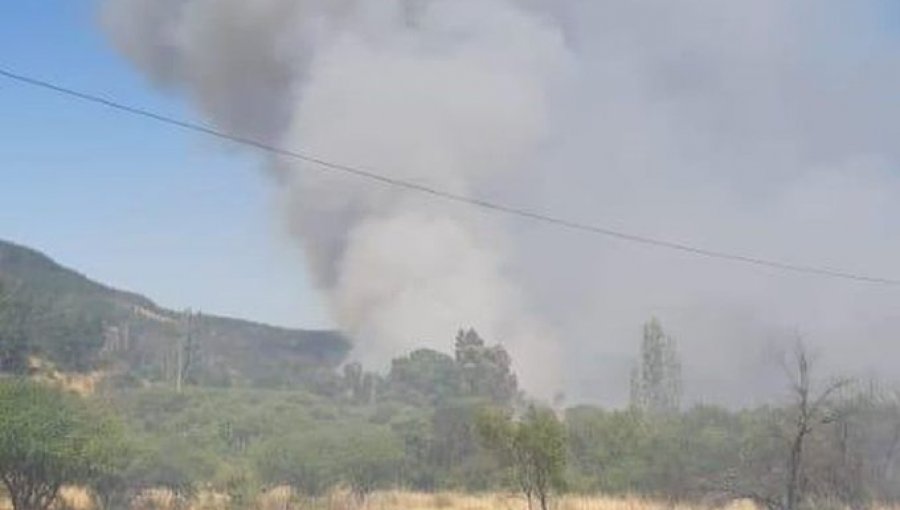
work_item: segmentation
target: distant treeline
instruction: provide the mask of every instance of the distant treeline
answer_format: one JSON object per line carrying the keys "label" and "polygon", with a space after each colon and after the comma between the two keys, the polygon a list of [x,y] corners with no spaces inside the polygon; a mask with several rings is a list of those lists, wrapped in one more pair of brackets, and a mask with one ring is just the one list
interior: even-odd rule
{"label": "distant treeline", "polygon": [[[131,374],[113,372],[90,397],[79,397],[23,379],[19,346],[28,345],[38,328],[22,327],[20,303],[0,300],[0,355],[6,375],[0,383],[0,478],[20,510],[45,509],[61,485],[74,483],[92,488],[103,508],[122,508],[144,489],[166,487],[185,501],[198,490],[208,489],[227,494],[235,508],[245,508],[264,488],[287,485],[305,497],[315,497],[336,486],[349,487],[360,499],[375,489],[399,487],[419,490],[522,491],[542,504],[556,492],[636,493],[670,500],[709,501],[749,498],[766,507],[792,510],[834,503],[860,509],[872,502],[900,502],[900,401],[894,393],[877,391],[818,373],[801,345],[786,359],[785,400],[763,407],[735,411],[713,406],[681,407],[681,368],[675,343],[654,319],[635,342],[639,360],[632,377],[632,404],[628,409],[610,410],[592,406],[547,406],[531,401],[519,388],[510,356],[501,346],[488,344],[473,330],[460,330],[450,355],[424,348],[394,360],[387,374],[370,373],[358,364],[348,364],[327,376],[298,377],[292,387],[229,387],[191,378],[143,380]],[[102,333],[87,321],[72,330],[79,338]],[[59,366],[78,368],[79,360]]]}

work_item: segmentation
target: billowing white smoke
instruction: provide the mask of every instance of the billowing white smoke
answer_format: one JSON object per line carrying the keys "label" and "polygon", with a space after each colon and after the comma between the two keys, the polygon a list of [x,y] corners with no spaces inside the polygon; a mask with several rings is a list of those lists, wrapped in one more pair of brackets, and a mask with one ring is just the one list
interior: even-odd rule
{"label": "billowing white smoke", "polygon": [[[356,165],[458,193],[471,194],[506,179],[519,179],[519,170],[531,164],[548,131],[550,94],[565,73],[570,57],[559,30],[540,14],[509,0],[348,1],[247,0],[109,1],[104,18],[120,48],[161,83],[183,87],[213,121],[234,132],[350,165]],[[358,353],[366,361],[382,365],[391,357],[423,344],[446,349],[458,328],[472,326],[490,340],[503,342],[511,351],[524,380],[532,390],[554,391],[557,350],[552,333],[529,313],[521,291],[504,273],[507,263],[504,230],[484,218],[446,212],[442,206],[398,190],[337,175],[291,160],[273,161],[281,180],[292,227],[306,248],[318,282],[331,301],[338,324],[358,341]]]}
{"label": "billowing white smoke", "polygon": [[[103,21],[120,49],[161,85],[182,89],[211,121],[232,132],[457,193],[478,195],[634,232],[734,252],[898,277],[900,254],[900,123],[898,30],[882,22],[888,2],[828,0],[725,2],[714,0],[106,0]],[[622,400],[642,321],[655,313],[680,342],[688,391],[696,398],[742,401],[781,386],[779,368],[764,354],[801,332],[840,368],[892,374],[900,353],[897,290],[781,273],[637,247],[496,217],[282,159],[269,164],[280,184],[292,231],[302,240],[315,275],[341,326],[357,339],[363,359],[380,362],[415,345],[446,346],[454,329],[467,324],[509,347],[525,383],[546,395],[556,389],[556,360],[566,363],[565,382],[570,392],[611,402]]]}

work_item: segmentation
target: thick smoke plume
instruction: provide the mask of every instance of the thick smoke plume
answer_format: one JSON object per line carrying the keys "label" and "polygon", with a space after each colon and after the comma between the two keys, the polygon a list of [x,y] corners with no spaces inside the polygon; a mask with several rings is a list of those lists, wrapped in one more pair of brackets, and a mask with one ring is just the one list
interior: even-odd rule
{"label": "thick smoke plume", "polygon": [[[900,180],[898,31],[885,22],[884,2],[657,0],[107,0],[103,23],[122,52],[161,86],[181,91],[215,124],[234,133],[458,193],[481,196],[646,235],[757,256],[899,277]],[[898,289],[790,274],[654,250],[497,217],[282,159],[267,164],[279,186],[291,229],[303,245],[318,285],[332,305],[336,322],[358,341],[360,357],[378,364],[416,345],[446,346],[458,326],[475,326],[486,338],[507,344],[527,386],[545,396],[564,386],[576,397],[622,402],[642,323],[654,314],[679,341],[690,398],[741,403],[766,394],[781,383],[771,355],[800,332],[839,370],[889,375],[899,354]]]}

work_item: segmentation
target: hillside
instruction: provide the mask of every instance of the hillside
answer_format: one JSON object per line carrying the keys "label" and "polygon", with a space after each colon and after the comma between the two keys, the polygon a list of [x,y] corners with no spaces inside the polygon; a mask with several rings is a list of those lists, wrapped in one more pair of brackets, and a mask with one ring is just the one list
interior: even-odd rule
{"label": "hillside", "polygon": [[164,308],[140,294],[115,289],[94,281],[32,249],[0,240],[0,283],[7,296],[7,307],[16,306],[20,310],[7,316],[4,326],[7,337],[0,353],[1,357],[16,349],[27,349],[29,354],[52,361],[65,370],[84,371],[101,367],[133,381],[165,381],[181,375],[184,380],[206,385],[283,387],[313,382],[320,379],[342,362],[351,344],[336,332],[281,328],[248,321],[203,314],[188,314]]}

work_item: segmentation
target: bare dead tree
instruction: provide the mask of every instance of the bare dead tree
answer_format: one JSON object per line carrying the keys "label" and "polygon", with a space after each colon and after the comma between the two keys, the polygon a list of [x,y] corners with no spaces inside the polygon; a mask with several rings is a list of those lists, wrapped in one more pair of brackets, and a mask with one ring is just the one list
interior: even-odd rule
{"label": "bare dead tree", "polygon": [[[816,430],[841,418],[842,409],[835,402],[837,395],[850,384],[848,379],[838,379],[830,381],[821,387],[817,387],[813,374],[814,363],[803,341],[799,338],[795,345],[793,356],[784,359],[783,364],[789,383],[791,402],[789,406],[773,415],[773,436],[769,442],[774,445],[780,445],[765,456],[742,460],[749,472],[745,473],[738,471],[727,475],[720,485],[720,491],[735,499],[748,499],[763,507],[773,510],[798,510],[806,497],[809,484],[806,478],[806,456],[807,442]],[[786,457],[779,458],[786,449]]]}
{"label": "bare dead tree", "polygon": [[788,372],[791,382],[791,389],[794,399],[793,407],[795,416],[787,463],[786,480],[783,505],[784,510],[797,510],[804,496],[806,483],[803,478],[804,466],[804,447],[809,436],[819,426],[833,422],[840,417],[832,403],[834,397],[850,383],[847,379],[838,379],[830,382],[816,394],[813,388],[811,358],[803,341],[798,339],[795,348],[793,366]]}

